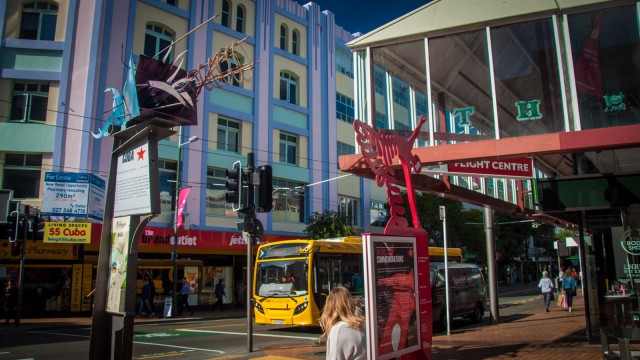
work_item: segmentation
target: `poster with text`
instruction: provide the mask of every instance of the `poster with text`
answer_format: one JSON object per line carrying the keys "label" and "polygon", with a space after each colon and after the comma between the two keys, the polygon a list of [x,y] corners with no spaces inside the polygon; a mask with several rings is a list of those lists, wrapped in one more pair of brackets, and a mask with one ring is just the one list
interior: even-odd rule
{"label": "poster with text", "polygon": [[415,238],[410,237],[366,235],[364,241],[366,260],[365,278],[367,282],[367,290],[369,307],[373,313],[367,315],[370,358],[382,360],[396,358],[420,349],[420,317],[417,308],[417,276],[416,243]]}
{"label": "poster with text", "polygon": [[111,248],[111,253],[109,265],[110,267],[108,287],[108,295],[106,311],[114,313],[124,313],[125,308],[124,305],[126,288],[127,266],[129,249],[130,229],[130,217],[113,218],[111,237],[112,241]]}
{"label": "poster with text", "polygon": [[114,217],[133,215],[151,214],[151,204],[149,154],[149,144],[145,143],[135,148],[120,155],[117,160],[117,168],[114,211]]}

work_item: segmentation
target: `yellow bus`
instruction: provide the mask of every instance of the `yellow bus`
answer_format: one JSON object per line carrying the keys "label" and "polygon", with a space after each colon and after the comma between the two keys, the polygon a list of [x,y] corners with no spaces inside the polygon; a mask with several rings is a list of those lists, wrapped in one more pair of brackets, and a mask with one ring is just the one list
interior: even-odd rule
{"label": "yellow bus", "polygon": [[[351,290],[354,295],[364,295],[362,243],[361,237],[354,236],[333,239],[313,240],[289,240],[263,244],[258,248],[254,270],[253,291],[253,300],[255,320],[257,324],[272,324],[314,326],[319,326],[318,320],[327,296],[333,287],[341,285]],[[449,260],[462,262],[462,249],[453,248],[448,251]],[[444,254],[442,248],[430,248],[430,255],[436,256]]]}
{"label": "yellow bus", "polygon": [[[448,262],[453,262],[460,263],[464,262],[463,252],[461,248],[447,248],[447,258]],[[429,258],[430,262],[444,262],[444,247],[429,247]]]}

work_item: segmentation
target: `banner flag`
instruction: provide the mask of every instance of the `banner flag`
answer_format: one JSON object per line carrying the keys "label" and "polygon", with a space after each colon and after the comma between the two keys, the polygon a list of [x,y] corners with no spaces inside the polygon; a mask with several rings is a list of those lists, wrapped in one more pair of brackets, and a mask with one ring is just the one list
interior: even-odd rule
{"label": "banner flag", "polygon": [[191,189],[191,187],[186,187],[182,189],[181,189],[179,193],[178,200],[177,217],[176,222],[177,228],[179,228],[183,226],[183,213],[187,198],[189,193]]}

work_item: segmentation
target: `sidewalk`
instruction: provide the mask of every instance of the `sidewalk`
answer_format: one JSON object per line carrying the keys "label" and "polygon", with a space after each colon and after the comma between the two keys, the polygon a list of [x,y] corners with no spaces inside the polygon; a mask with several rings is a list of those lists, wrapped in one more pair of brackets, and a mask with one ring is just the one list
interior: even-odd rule
{"label": "sidewalk", "polygon": [[[532,313],[519,314],[511,317],[502,317],[498,325],[488,325],[486,316],[482,324],[465,327],[452,331],[451,335],[440,333],[433,337],[432,360],[472,359],[529,359],[533,360],[554,359],[571,359],[594,360],[603,358],[599,345],[588,345],[586,337],[583,296],[574,298],[574,311],[570,313],[554,306],[548,314],[541,308]],[[304,344],[279,341],[278,345],[263,348],[249,354],[245,353],[226,354],[217,358],[222,359],[268,359],[288,360],[293,359],[325,359],[325,345]],[[38,328],[66,325],[91,326],[91,317],[67,318],[23,319],[19,328],[12,325],[0,325],[0,336],[9,332],[24,332]],[[214,313],[209,310],[197,310],[193,317],[186,316],[170,319],[136,317],[135,322],[175,322],[198,319],[202,320],[234,317],[245,318],[246,309],[228,309],[227,311]]]}

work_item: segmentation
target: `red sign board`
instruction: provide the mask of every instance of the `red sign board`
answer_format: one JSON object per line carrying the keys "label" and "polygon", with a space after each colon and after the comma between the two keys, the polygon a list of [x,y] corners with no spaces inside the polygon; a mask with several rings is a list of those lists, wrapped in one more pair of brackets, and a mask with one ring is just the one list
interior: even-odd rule
{"label": "red sign board", "polygon": [[[178,244],[181,249],[189,248],[200,249],[232,249],[241,250],[246,249],[246,242],[244,241],[242,232],[227,232],[204,230],[189,230],[179,229],[178,236]],[[154,227],[145,227],[138,245],[145,246],[152,246],[169,247],[173,246],[174,231],[173,228]],[[91,244],[96,244],[100,243],[102,225],[98,224],[93,224]],[[262,242],[269,242],[292,239],[292,236],[271,235],[267,234],[263,237]]]}
{"label": "red sign board", "polygon": [[448,165],[448,172],[453,173],[457,173],[478,175],[502,177],[517,177],[532,178],[534,177],[533,166],[533,160],[530,158],[514,158],[516,159],[494,160],[481,160],[471,161],[452,163]]}

